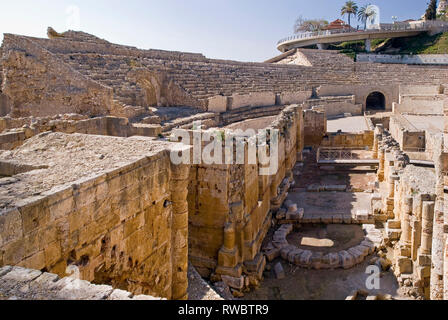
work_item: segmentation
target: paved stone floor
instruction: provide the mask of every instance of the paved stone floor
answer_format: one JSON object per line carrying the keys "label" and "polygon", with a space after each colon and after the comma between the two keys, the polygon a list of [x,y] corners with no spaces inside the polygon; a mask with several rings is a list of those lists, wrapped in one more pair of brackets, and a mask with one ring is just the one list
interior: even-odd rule
{"label": "paved stone floor", "polygon": [[[322,166],[321,168],[317,167],[315,153],[305,155],[305,161],[303,165],[297,164],[294,169],[295,185],[291,192],[298,191],[303,191],[311,185],[315,184],[324,185],[347,185],[347,190],[362,191],[373,191],[376,178],[376,173],[360,168],[357,170],[352,170],[348,171],[341,168],[329,167]],[[360,159],[371,158],[372,156],[370,151],[357,150]]]}
{"label": "paved stone floor", "polygon": [[359,132],[363,131],[368,130],[367,123],[364,117],[365,116],[355,116],[353,117],[349,117],[336,119],[328,120],[327,125],[327,131],[330,132],[338,132],[336,131],[341,130],[344,132]]}
{"label": "paved stone floor", "polygon": [[[280,280],[275,278],[272,272],[265,272],[265,279],[262,283],[260,288],[246,295],[244,299],[251,300],[344,300],[355,290],[366,290],[366,282],[368,275],[365,273],[370,261],[374,256],[372,255],[367,258],[365,262],[349,270],[340,269],[332,270],[310,270],[297,267],[285,262],[281,258],[273,261],[271,265],[281,262],[286,273],[286,277]],[[380,290],[372,290],[368,293],[372,295],[383,294],[390,294],[395,299],[402,299],[398,291],[399,287],[397,280],[391,271],[383,273],[380,282]]]}
{"label": "paved stone floor", "polygon": [[326,216],[332,216],[336,214],[341,215],[344,217],[354,217],[359,210],[370,210],[370,203],[372,194],[366,193],[338,192],[299,192],[297,193],[290,193],[287,198],[287,200],[291,200],[293,203],[297,203],[299,208],[303,208],[305,212],[305,217],[319,215]]}
{"label": "paved stone floor", "polygon": [[[372,259],[379,258],[376,253],[366,257],[364,261],[352,268],[348,269],[319,270],[302,268],[285,261],[280,257],[268,263],[261,286],[256,290],[245,295],[244,300],[344,300],[354,292],[360,290],[367,291],[368,295],[391,295],[393,299],[400,300],[410,299],[404,296],[400,290],[398,282],[392,270],[381,272],[380,277],[379,289],[368,289],[366,283],[369,276],[367,269],[371,264]],[[304,230],[310,235],[320,237],[327,237],[340,242],[336,247],[342,248],[349,245],[351,240],[347,236],[351,235],[355,241],[361,235],[358,230],[359,226],[335,225],[326,230],[327,234],[318,234],[320,229],[310,226],[308,231]],[[274,268],[279,263],[281,263],[285,273],[285,279],[276,279]],[[270,230],[264,242],[267,243],[272,240],[275,228]],[[343,235],[339,232],[344,229]],[[295,232],[290,235],[294,236]],[[317,250],[321,251],[322,247]]]}
{"label": "paved stone floor", "polygon": [[444,124],[444,117],[442,116],[432,116],[424,115],[426,116],[410,115],[403,115],[416,129],[423,130],[428,130],[434,132],[443,132]]}

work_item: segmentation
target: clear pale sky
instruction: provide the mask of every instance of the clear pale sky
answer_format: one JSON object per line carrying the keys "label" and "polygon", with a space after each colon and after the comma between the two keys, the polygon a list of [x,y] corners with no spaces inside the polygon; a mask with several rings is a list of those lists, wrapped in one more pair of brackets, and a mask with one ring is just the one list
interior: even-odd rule
{"label": "clear pale sky", "polygon": [[[0,13],[0,41],[5,33],[12,33],[46,38],[46,30],[49,25],[59,32],[66,31],[68,27],[90,33],[112,42],[134,46],[145,49],[151,48],[202,53],[210,58],[215,58],[248,61],[263,61],[280,53],[275,48],[278,40],[292,34],[295,19],[301,15],[305,18],[324,18],[330,21],[340,18],[340,10],[346,0],[160,0],[16,0],[2,2]],[[397,16],[399,20],[414,19],[420,18],[426,9],[428,0],[386,0],[368,1],[356,1],[359,6],[370,3],[380,6],[382,22],[392,22],[392,16]],[[362,24],[352,18],[352,25]],[[75,17],[79,9],[79,20]]]}

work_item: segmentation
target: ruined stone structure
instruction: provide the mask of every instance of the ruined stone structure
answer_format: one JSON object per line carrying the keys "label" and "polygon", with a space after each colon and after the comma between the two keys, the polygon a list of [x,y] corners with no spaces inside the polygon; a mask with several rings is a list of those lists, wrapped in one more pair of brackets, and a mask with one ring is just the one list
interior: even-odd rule
{"label": "ruined stone structure", "polygon": [[[209,59],[200,54],[141,49],[113,44],[83,32],[49,30],[49,40],[6,34],[0,52],[0,268],[0,297],[42,298],[43,293],[31,290],[31,296],[23,296],[16,288],[43,282],[49,289],[48,299],[68,298],[91,299],[143,298],[147,295],[169,299],[188,299],[188,264],[202,276],[236,298],[260,288],[269,267],[279,278],[283,276],[281,260],[302,269],[350,270],[378,255],[374,263],[385,269],[391,268],[406,298],[448,299],[448,254],[446,194],[448,165],[443,135],[448,133],[446,95],[447,67],[359,63],[334,52],[301,49],[290,51],[261,64]],[[200,140],[205,135],[215,142],[214,157],[224,160],[228,156],[237,159],[237,149],[227,149],[227,141],[239,142],[246,154],[255,150],[255,161],[246,155],[240,162],[207,163],[194,157],[195,148],[206,149],[209,142]],[[83,289],[81,293],[66,291],[71,270],[77,270]],[[259,173],[273,164],[263,162],[261,154],[279,154],[275,170],[266,175]],[[179,151],[190,155],[191,162],[176,165],[171,156]],[[323,228],[330,239],[313,239],[314,228]],[[253,144],[267,132],[265,144]],[[346,239],[338,239],[338,232],[350,234]],[[181,139],[182,132],[191,138],[188,142]],[[368,296],[384,297],[380,291]]]}

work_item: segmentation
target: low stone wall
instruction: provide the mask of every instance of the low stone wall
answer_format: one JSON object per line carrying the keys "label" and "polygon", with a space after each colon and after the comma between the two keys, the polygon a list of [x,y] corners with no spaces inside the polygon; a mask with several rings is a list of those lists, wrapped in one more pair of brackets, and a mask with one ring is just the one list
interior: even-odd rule
{"label": "low stone wall", "polygon": [[[19,146],[27,139],[40,133],[49,131],[56,132],[61,132],[70,134],[75,133],[123,137],[137,136],[156,137],[162,133],[162,129],[160,125],[141,124],[130,124],[127,118],[105,117],[81,119],[84,116],[68,115],[68,119],[60,118],[0,118],[0,129],[20,128],[10,132],[4,132],[0,134],[0,150],[10,150]],[[70,120],[70,118],[76,119],[78,120]]]}
{"label": "low stone wall", "polygon": [[[9,104],[9,100],[5,94],[0,93],[0,116],[4,116],[10,113],[11,109],[10,105]],[[0,82],[1,84],[1,80]]]}
{"label": "low stone wall", "polygon": [[241,130],[245,131],[249,129],[258,130],[263,129],[269,126],[277,117],[278,116],[273,116],[269,117],[266,117],[251,119],[239,122],[234,123],[227,126],[226,129],[237,130]]}
{"label": "low stone wall", "polygon": [[396,113],[418,114],[429,115],[442,115],[444,108],[444,103],[445,95],[400,95],[400,103],[393,103],[393,112]]}
{"label": "low stone wall", "polygon": [[355,104],[355,96],[328,96],[326,97],[321,97],[317,99],[310,99],[305,102],[304,105],[309,108],[326,113],[327,118],[335,117],[341,115],[347,114],[348,113],[354,116],[363,114],[363,108],[362,104]]}
{"label": "low stone wall", "polygon": [[[171,164],[169,151],[165,149],[148,155],[112,170],[81,179],[68,185],[62,185],[37,195],[28,197],[3,209],[0,215],[0,266],[11,265],[40,270],[46,270],[64,277],[70,266],[77,266],[81,279],[98,283],[109,284],[116,288],[125,289],[135,294],[148,294],[171,299],[186,299],[187,289],[188,247],[188,209],[186,199],[189,167],[185,165],[175,166]],[[11,183],[26,183],[12,177]],[[89,139],[112,139],[99,137],[89,136]],[[119,140],[110,142],[117,144]]]}
{"label": "low stone wall", "polygon": [[[287,239],[287,236],[294,231],[294,225],[290,224],[283,224],[274,234],[274,240],[272,245],[274,248],[267,253],[271,261],[275,258],[279,257],[291,264],[303,268],[319,270],[338,269],[338,268],[349,269],[361,263],[370,255],[378,251],[381,245],[381,232],[377,230],[372,226],[367,225],[363,225],[363,229],[366,235],[363,240],[359,244],[348,249],[326,254],[315,250],[304,250],[290,244]],[[317,256],[321,259],[312,259]]]}
{"label": "low stone wall", "polygon": [[[302,131],[299,127],[303,122],[302,108],[298,106],[289,106],[266,127],[279,130],[278,158],[278,170],[270,175],[260,175],[260,168],[264,167],[261,163],[249,164],[246,159],[245,164],[223,165],[208,165],[203,163],[191,166],[188,199],[189,206],[190,254],[191,262],[204,277],[211,277],[212,281],[224,281],[234,290],[238,291],[245,288],[258,286],[261,279],[265,264],[264,256],[260,252],[262,242],[271,224],[270,209],[280,207],[286,196],[292,177],[292,169],[296,162],[299,145],[303,147],[303,138]],[[222,130],[223,137],[228,137],[234,133],[230,130]],[[245,147],[247,152],[248,148],[246,140]]]}
{"label": "low stone wall", "polygon": [[[353,85],[329,85],[331,84],[322,85],[317,89],[317,93],[319,97],[331,96],[340,96],[355,95],[355,105],[361,104],[363,109],[362,110],[366,110],[366,104],[367,98],[370,94],[374,92],[378,92],[382,93],[385,97],[385,103],[386,111],[392,111],[392,103],[399,102],[399,84],[391,84],[387,85],[381,84],[366,83],[362,85],[355,84]],[[362,80],[366,82],[366,79]]]}
{"label": "low stone wall", "polygon": [[1,60],[3,68],[3,74],[8,76],[8,81],[3,83],[3,91],[10,99],[11,112],[15,117],[26,116],[43,116],[68,113],[79,113],[94,116],[110,114],[112,103],[113,94],[112,90],[78,73],[65,64],[54,55],[26,37],[5,35],[3,42]]}
{"label": "low stone wall", "polygon": [[312,110],[304,110],[304,128],[305,142],[305,146],[317,146],[321,144],[323,138],[327,132],[327,119],[325,113],[323,112]]}
{"label": "low stone wall", "polygon": [[324,137],[321,143],[321,147],[344,147],[351,148],[355,147],[360,148],[364,148],[368,147],[369,149],[373,148],[374,138],[374,131],[366,131],[361,133],[331,133]]}
{"label": "low stone wall", "polygon": [[232,95],[231,100],[229,107],[230,110],[233,110],[245,107],[254,107],[267,106],[271,106],[276,104],[276,97],[274,93],[264,92],[255,92],[248,94],[244,95],[240,94],[236,94]]}
{"label": "low stone wall", "polygon": [[444,92],[444,86],[442,85],[417,85],[419,86],[413,85],[402,85],[404,84],[400,85],[400,95],[434,95],[443,94]]}
{"label": "low stone wall", "polygon": [[392,136],[401,146],[402,150],[407,151],[412,151],[425,150],[426,146],[426,132],[423,130],[419,130],[415,128],[412,124],[403,117],[398,114],[394,115],[390,118],[390,126],[389,130]]}
{"label": "low stone wall", "polygon": [[388,115],[381,115],[379,116],[377,115],[373,116],[367,116],[366,119],[369,129],[374,130],[377,125],[381,125],[385,130],[389,130],[390,122],[390,116]]}
{"label": "low stone wall", "polygon": [[296,92],[284,92],[280,94],[279,93],[278,100],[279,104],[281,105],[300,104],[311,98],[312,94],[312,91],[298,91]]}
{"label": "low stone wall", "polygon": [[208,106],[207,110],[210,112],[221,113],[223,113],[227,111],[229,107],[228,106],[229,102],[228,101],[229,98],[225,96],[215,96],[208,99]]}
{"label": "low stone wall", "polygon": [[27,269],[19,267],[6,266],[0,269],[0,300],[102,300],[162,300],[151,296],[141,295],[136,296],[129,292],[118,289],[115,289],[110,286],[104,285],[96,285],[76,278],[76,273],[73,277],[59,278],[57,274],[46,273],[36,270]]}
{"label": "low stone wall", "polygon": [[267,107],[261,107],[243,108],[235,110],[230,111],[220,114],[220,123],[222,126],[226,126],[230,124],[239,122],[250,119],[261,118],[271,116],[278,116],[281,111],[286,107],[284,106],[271,106]]}
{"label": "low stone wall", "polygon": [[22,145],[26,138],[26,135],[24,131],[20,131],[16,132],[2,133],[0,135],[0,150],[11,150],[21,145]]}
{"label": "low stone wall", "polygon": [[448,65],[448,54],[430,54],[408,55],[397,55],[375,54],[358,54],[356,58],[358,62],[365,62],[391,64],[399,64],[422,65]]}

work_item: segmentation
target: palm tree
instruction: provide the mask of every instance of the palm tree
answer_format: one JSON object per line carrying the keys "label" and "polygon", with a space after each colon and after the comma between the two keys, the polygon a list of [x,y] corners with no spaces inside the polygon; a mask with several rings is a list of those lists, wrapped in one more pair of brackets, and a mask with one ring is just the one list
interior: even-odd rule
{"label": "palm tree", "polygon": [[341,16],[348,15],[348,24],[351,25],[351,16],[352,14],[356,16],[357,12],[358,12],[358,8],[357,4],[353,1],[347,1],[344,6],[341,10]]}
{"label": "palm tree", "polygon": [[372,10],[369,10],[369,8],[370,4],[368,5],[366,5],[360,8],[358,12],[358,20],[364,23],[364,29],[368,28],[367,27],[367,20],[372,16],[375,14]]}

